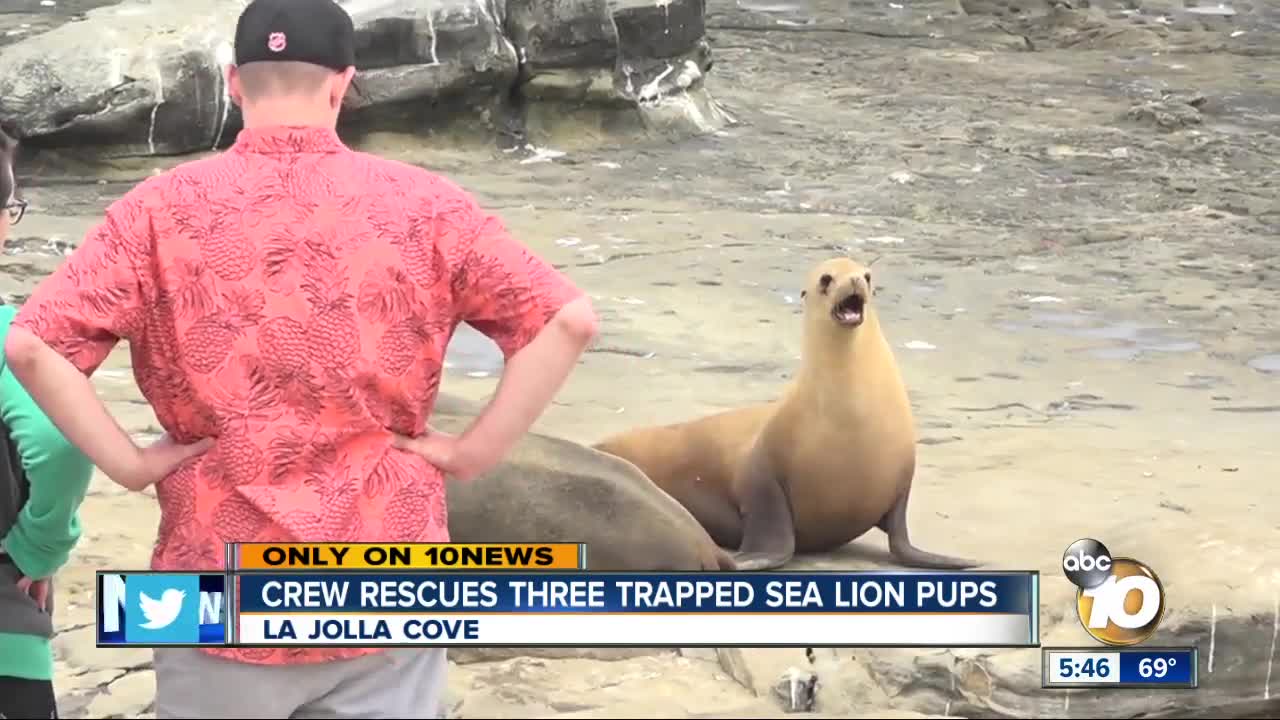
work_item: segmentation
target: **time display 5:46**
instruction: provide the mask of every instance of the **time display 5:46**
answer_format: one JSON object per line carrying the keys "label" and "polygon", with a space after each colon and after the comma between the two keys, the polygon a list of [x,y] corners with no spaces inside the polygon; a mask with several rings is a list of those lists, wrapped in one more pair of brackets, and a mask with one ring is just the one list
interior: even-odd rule
{"label": "time display 5:46", "polygon": [[1120,668],[1120,660],[1119,653],[1078,652],[1053,652],[1051,659],[1052,676],[1051,683],[1112,683],[1119,682]]}
{"label": "time display 5:46", "polygon": [[1066,676],[1082,676],[1092,678],[1096,677],[1100,679],[1108,677],[1112,670],[1109,658],[1105,656],[1097,657],[1088,656],[1081,660],[1074,660],[1068,657],[1059,658],[1059,674]]}

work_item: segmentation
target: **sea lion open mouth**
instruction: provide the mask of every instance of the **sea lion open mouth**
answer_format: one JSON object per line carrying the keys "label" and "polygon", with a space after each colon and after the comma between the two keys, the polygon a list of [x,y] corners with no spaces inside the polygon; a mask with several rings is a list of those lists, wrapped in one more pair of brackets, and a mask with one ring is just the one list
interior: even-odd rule
{"label": "sea lion open mouth", "polygon": [[836,304],[832,311],[832,317],[839,324],[848,327],[857,327],[862,323],[864,318],[865,299],[861,294],[854,292]]}

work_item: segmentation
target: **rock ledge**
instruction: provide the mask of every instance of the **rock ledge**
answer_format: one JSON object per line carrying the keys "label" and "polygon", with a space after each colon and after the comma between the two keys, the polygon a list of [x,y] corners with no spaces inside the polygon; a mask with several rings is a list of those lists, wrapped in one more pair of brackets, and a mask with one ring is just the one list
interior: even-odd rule
{"label": "rock ledge", "polygon": [[[706,92],[703,81],[713,62],[705,36],[703,0],[621,0],[344,0],[357,28],[358,77],[346,100],[342,129],[357,133],[375,129],[497,138],[504,148],[544,142],[547,136],[647,132],[685,134],[711,132],[733,121]],[[232,60],[232,32],[244,0],[122,0],[37,34],[23,36],[0,47],[0,122],[34,147],[89,147],[99,157],[179,155],[222,148],[233,140],[242,120],[225,87],[224,70]],[[560,134],[567,117],[575,126]]]}

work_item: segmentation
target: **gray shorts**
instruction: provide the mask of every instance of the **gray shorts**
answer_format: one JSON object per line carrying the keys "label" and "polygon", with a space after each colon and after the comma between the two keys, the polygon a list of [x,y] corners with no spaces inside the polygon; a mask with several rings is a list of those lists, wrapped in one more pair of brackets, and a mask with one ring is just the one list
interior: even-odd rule
{"label": "gray shorts", "polygon": [[215,657],[191,648],[159,648],[155,649],[156,718],[441,718],[447,672],[446,649],[396,648],[353,659],[305,665],[271,666],[240,663]]}

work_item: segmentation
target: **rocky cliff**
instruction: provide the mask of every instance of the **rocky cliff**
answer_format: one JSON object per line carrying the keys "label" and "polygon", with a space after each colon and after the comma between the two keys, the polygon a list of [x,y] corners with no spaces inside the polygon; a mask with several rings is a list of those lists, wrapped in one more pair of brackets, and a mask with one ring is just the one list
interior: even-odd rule
{"label": "rocky cliff", "polygon": [[[706,93],[702,81],[712,63],[703,25],[704,0],[343,0],[357,28],[358,76],[347,98],[342,124],[349,130],[376,129],[426,133],[451,129],[497,138],[507,148],[555,131],[554,120],[577,116],[607,132],[619,129],[697,132],[716,129],[726,118]],[[219,148],[233,140],[241,124],[237,108],[228,96],[224,77],[233,56],[231,40],[244,0],[131,0],[105,5],[67,16],[47,17],[43,9],[0,15],[0,123],[37,147],[80,147],[104,157],[176,155]]]}

